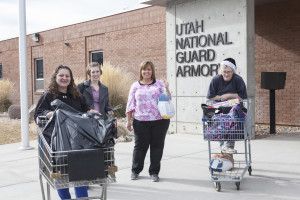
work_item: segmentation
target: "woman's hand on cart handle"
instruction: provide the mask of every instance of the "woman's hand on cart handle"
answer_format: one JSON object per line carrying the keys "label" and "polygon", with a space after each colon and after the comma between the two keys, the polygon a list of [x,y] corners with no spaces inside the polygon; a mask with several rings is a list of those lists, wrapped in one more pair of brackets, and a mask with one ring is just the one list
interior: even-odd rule
{"label": "woman's hand on cart handle", "polygon": [[100,113],[97,111],[92,109],[86,112],[90,113]]}
{"label": "woman's hand on cart handle", "polygon": [[51,111],[47,113],[46,116],[49,120],[52,116],[54,112],[52,111]]}
{"label": "woman's hand on cart handle", "polygon": [[112,116],[114,116],[114,114],[113,110],[109,111],[108,110],[108,114]]}

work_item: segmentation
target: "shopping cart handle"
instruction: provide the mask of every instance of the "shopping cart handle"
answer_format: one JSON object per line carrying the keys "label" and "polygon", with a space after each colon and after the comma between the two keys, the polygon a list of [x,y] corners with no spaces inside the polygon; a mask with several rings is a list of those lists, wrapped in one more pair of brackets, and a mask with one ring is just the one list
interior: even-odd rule
{"label": "shopping cart handle", "polygon": [[207,121],[207,118],[202,118],[203,123],[204,122]]}
{"label": "shopping cart handle", "polygon": [[121,108],[122,108],[123,105],[121,104],[118,105],[112,108],[112,111],[115,111]]}
{"label": "shopping cart handle", "polygon": [[37,117],[36,122],[39,127],[44,127],[48,121],[48,120],[47,116],[41,115]]}
{"label": "shopping cart handle", "polygon": [[96,113],[90,112],[86,114],[87,117],[97,119],[102,118],[104,117],[100,114],[102,113]]}

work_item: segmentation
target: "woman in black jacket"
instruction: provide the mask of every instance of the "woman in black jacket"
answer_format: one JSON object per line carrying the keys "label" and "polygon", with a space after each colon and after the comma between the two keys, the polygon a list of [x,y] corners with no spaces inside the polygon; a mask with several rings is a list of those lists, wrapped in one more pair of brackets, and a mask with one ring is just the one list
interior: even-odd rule
{"label": "woman in black jacket", "polygon": [[[81,112],[96,112],[90,109],[85,100],[76,87],[71,69],[69,67],[60,65],[62,66],[57,67],[51,78],[51,81],[47,92],[42,95],[38,102],[37,107],[35,113],[35,121],[39,115],[46,116],[49,120],[53,114],[54,109],[56,108],[51,106],[51,102],[56,99],[58,99],[69,105],[75,109]],[[84,197],[88,197],[87,186],[83,186],[81,187],[75,187],[75,192],[76,198]],[[61,199],[71,199],[71,194],[70,196],[69,188],[62,189],[57,189],[59,195]]]}
{"label": "woman in black jacket", "polygon": [[113,113],[112,108],[109,104],[109,95],[108,88],[100,82],[100,78],[102,74],[101,65],[97,62],[91,62],[87,67],[87,75],[88,75],[90,79],[86,81],[79,84],[78,83],[78,88],[81,93],[85,98],[86,101],[89,106],[90,109],[93,109],[104,115],[110,111],[112,115]]}

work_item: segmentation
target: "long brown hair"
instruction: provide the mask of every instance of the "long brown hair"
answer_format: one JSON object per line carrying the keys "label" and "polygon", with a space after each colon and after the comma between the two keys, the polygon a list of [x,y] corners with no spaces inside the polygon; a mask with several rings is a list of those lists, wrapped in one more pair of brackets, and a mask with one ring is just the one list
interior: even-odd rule
{"label": "long brown hair", "polygon": [[141,81],[143,79],[142,74],[142,70],[144,70],[149,66],[150,66],[152,71],[151,80],[154,80],[155,78],[155,71],[154,64],[150,61],[144,61],[140,64],[139,75],[139,81]]}
{"label": "long brown hair", "polygon": [[57,67],[52,75],[49,86],[48,87],[48,92],[53,95],[54,99],[58,98],[59,94],[58,85],[56,81],[56,77],[60,69],[65,69],[69,71],[71,80],[70,79],[70,83],[67,88],[67,93],[70,93],[74,99],[81,96],[81,94],[78,90],[74,82],[73,74],[72,73],[71,69],[67,66],[66,66],[61,65]]}

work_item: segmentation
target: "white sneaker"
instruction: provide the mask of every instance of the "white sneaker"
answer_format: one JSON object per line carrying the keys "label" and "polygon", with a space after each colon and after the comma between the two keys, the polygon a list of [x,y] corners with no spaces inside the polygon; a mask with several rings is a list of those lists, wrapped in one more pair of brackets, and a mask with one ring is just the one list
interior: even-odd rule
{"label": "white sneaker", "polygon": [[234,148],[225,146],[222,150],[222,153],[233,154],[238,152],[234,149]]}

